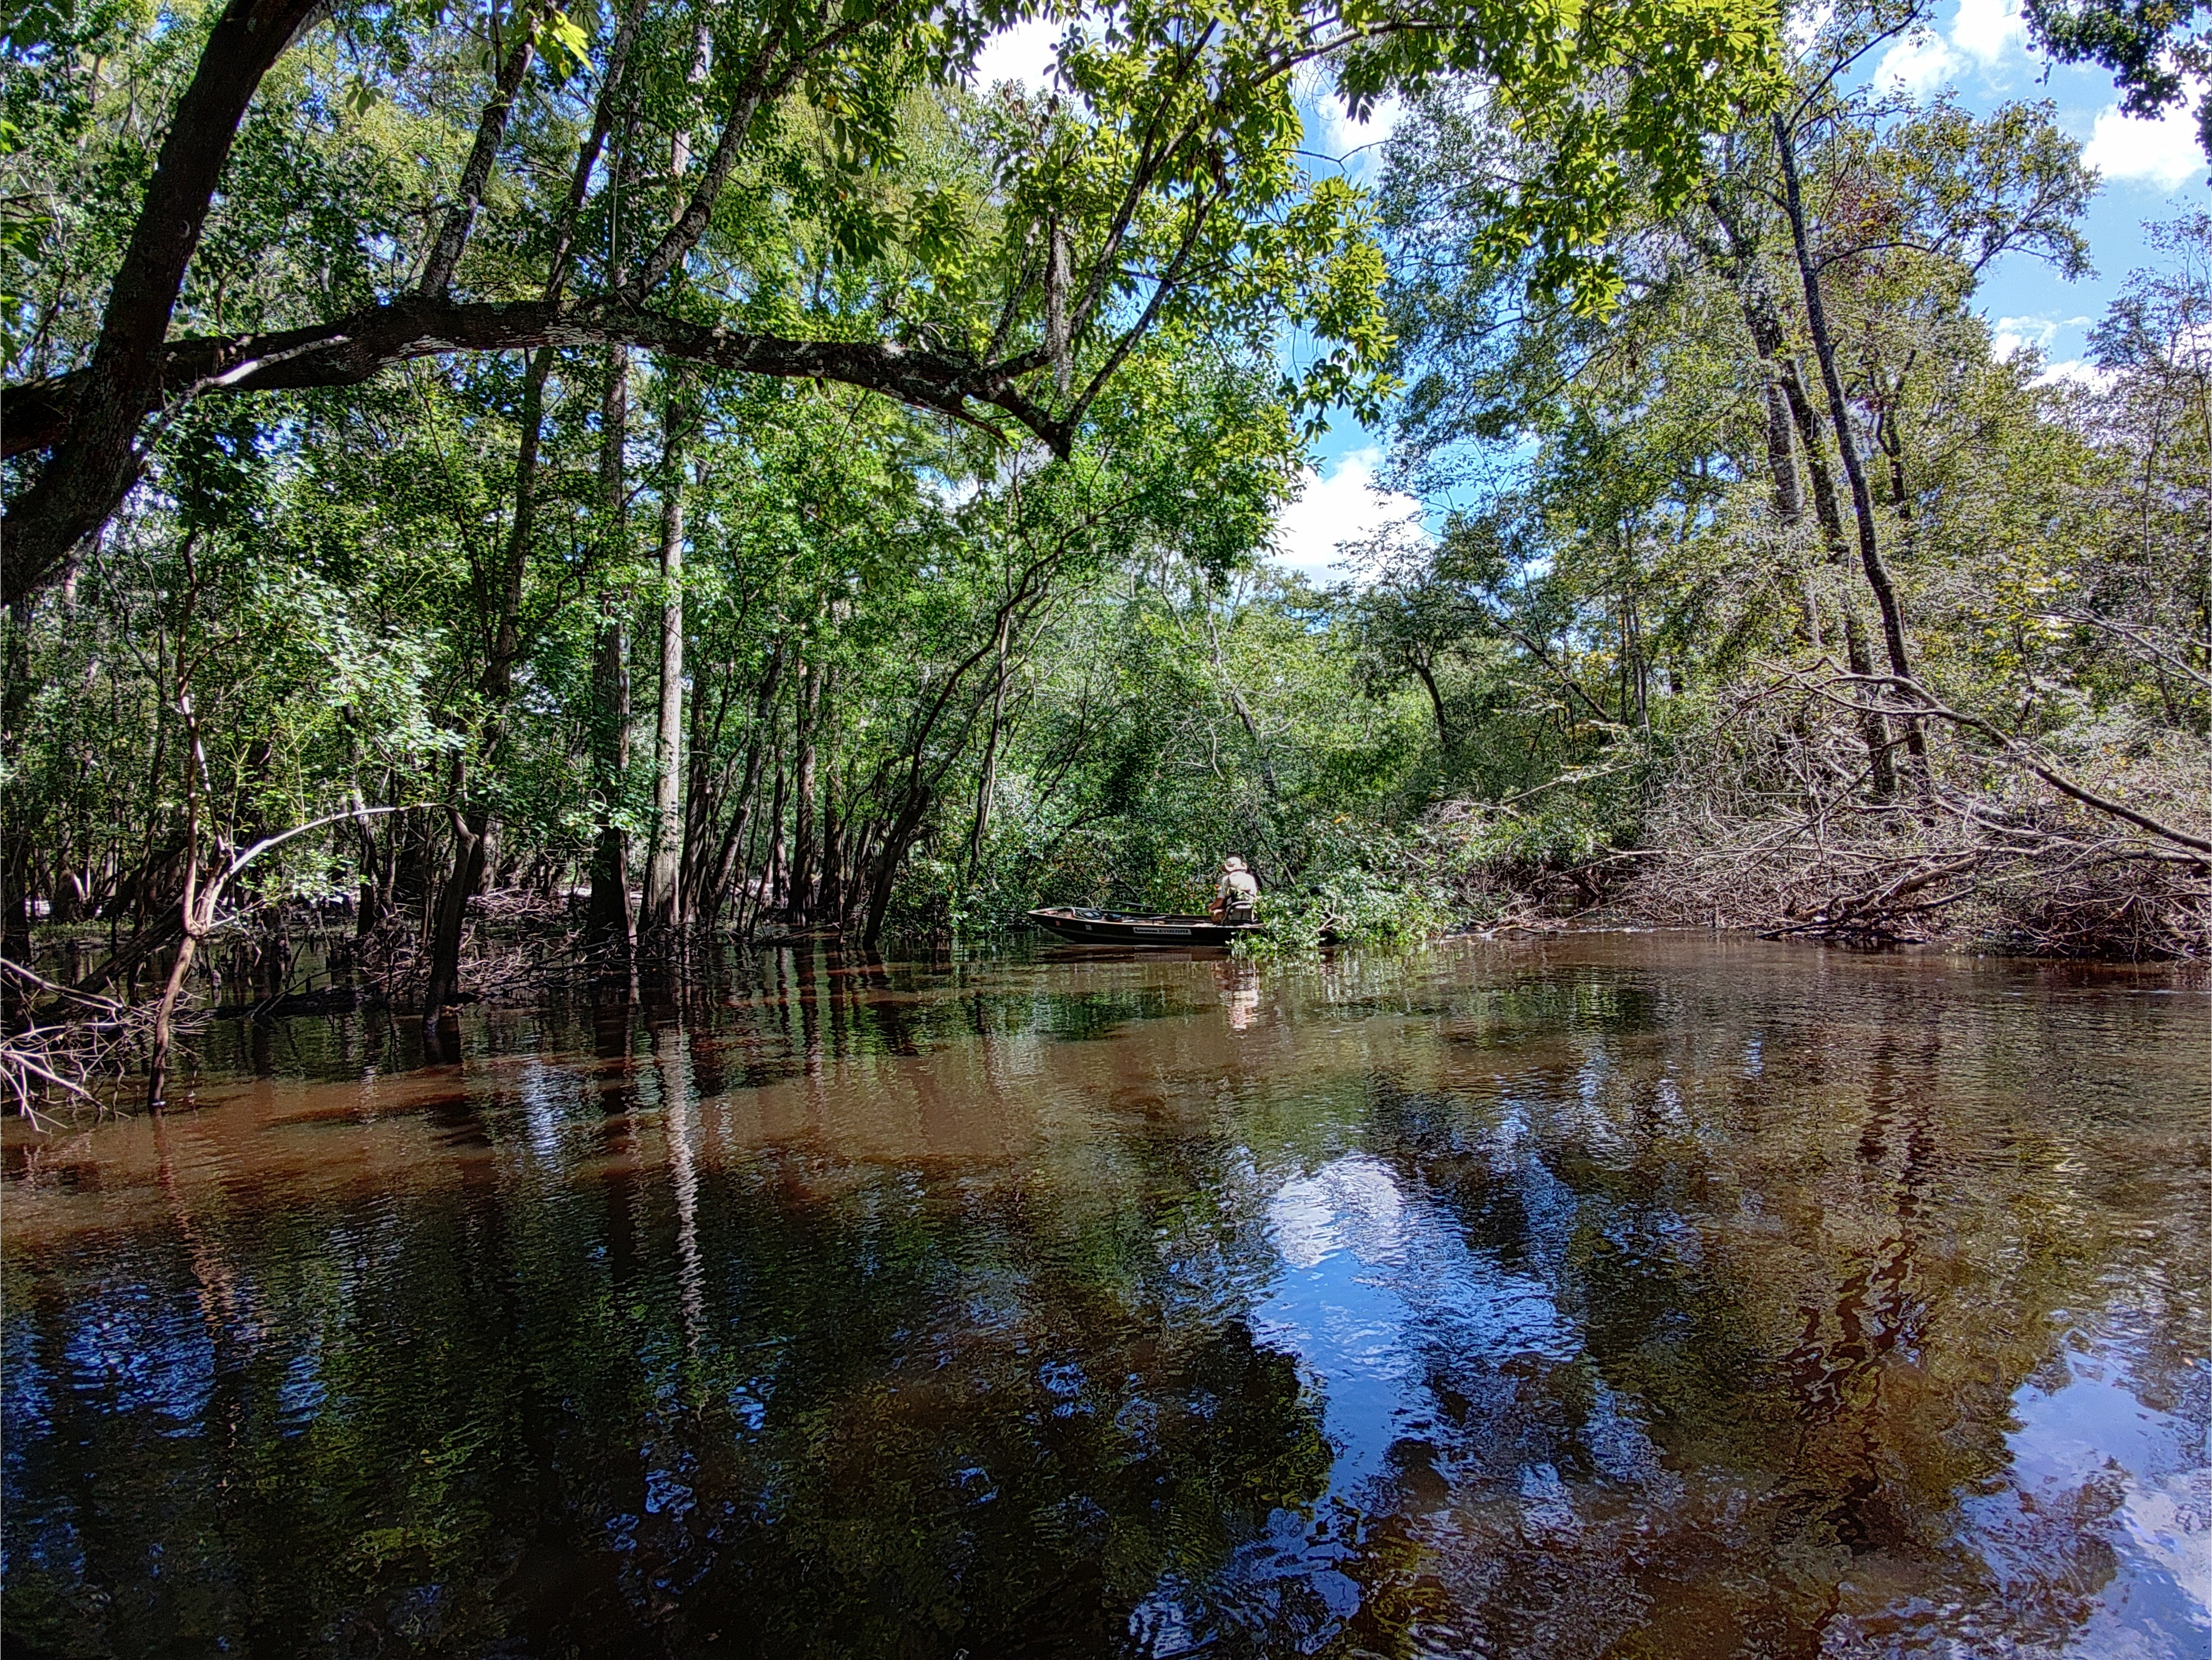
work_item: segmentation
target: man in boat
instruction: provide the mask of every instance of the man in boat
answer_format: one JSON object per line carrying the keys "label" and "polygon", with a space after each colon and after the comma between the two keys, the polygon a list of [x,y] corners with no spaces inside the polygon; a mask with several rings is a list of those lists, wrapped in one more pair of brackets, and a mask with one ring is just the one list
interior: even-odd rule
{"label": "man in boat", "polygon": [[1255,901],[1261,891],[1259,882],[1242,857],[1231,854],[1224,861],[1215,898],[1208,913],[1217,921],[1226,924],[1249,923],[1256,919]]}

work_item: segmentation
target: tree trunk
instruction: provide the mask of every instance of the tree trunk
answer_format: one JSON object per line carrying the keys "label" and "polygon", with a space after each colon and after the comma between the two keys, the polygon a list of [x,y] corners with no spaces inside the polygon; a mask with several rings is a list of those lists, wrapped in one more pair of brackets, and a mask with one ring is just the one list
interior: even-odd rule
{"label": "tree trunk", "polygon": [[[1805,299],[1808,326],[1828,401],[1831,422],[1850,491],[1863,569],[1880,610],[1890,674],[1909,680],[1911,670],[1902,625],[1900,607],[1881,553],[1872,500],[1863,464],[1850,424],[1849,408],[1838,369],[1818,267],[1812,256],[1792,135],[1787,120],[1778,112],[1771,122],[1784,176],[1786,210],[1791,229],[1793,247]],[[1906,745],[1924,774],[1924,739],[1919,722],[1907,716]]]}
{"label": "tree trunk", "polygon": [[665,946],[686,921],[681,906],[684,823],[682,736],[684,716],[684,639],[683,552],[684,516],[679,417],[672,389],[665,418],[660,573],[662,587],[660,658],[655,752],[654,830],[646,882],[644,927]]}
{"label": "tree trunk", "polygon": [[861,941],[863,950],[873,952],[878,946],[898,873],[916,828],[910,814],[888,827],[884,839],[878,848],[866,873],[866,900]]}
{"label": "tree trunk", "polygon": [[1645,659],[1639,614],[1632,591],[1624,594],[1622,605],[1622,635],[1624,666],[1624,720],[1632,712],[1634,720],[1648,735],[1650,725],[1648,702],[1648,665]]}
{"label": "tree trunk", "polygon": [[[489,828],[489,816],[482,808],[468,812],[449,806],[449,818],[455,843],[451,871],[441,889],[433,917],[430,944],[430,965],[423,1006],[424,1018],[430,1021],[457,1000],[459,988],[459,963],[468,899],[478,891],[483,879]],[[451,797],[457,803],[466,795],[466,767],[462,758],[456,755],[452,769]]]}
{"label": "tree trunk", "polygon": [[[549,346],[532,354],[526,367],[515,483],[515,506],[498,574],[491,642],[478,684],[487,708],[483,746],[488,755],[496,745],[501,711],[512,692],[514,669],[520,654],[520,611],[534,523],[534,490],[544,426],[544,394],[554,354]],[[451,822],[455,839],[453,863],[433,912],[429,941],[430,969],[425,989],[424,1018],[429,1020],[458,999],[460,989],[460,955],[468,899],[483,886],[492,820],[486,808],[465,806],[465,765],[457,758],[453,773]]]}
{"label": "tree trunk", "polygon": [[820,670],[801,663],[799,674],[793,800],[793,842],[786,909],[787,924],[794,927],[807,927],[812,921],[812,885],[815,868],[815,837],[817,830],[815,726],[820,702]]}
{"label": "tree trunk", "polygon": [[461,177],[457,199],[450,207],[417,284],[417,292],[434,297],[445,294],[466,244],[506,129],[516,93],[528,68],[534,48],[534,21],[524,5],[516,5],[511,15],[512,42],[496,75],[492,95],[481,112],[478,129]]}
{"label": "tree trunk", "polygon": [[[152,1030],[146,1101],[147,1110],[157,1112],[164,1108],[166,1080],[173,1047],[173,1012],[196,953],[197,938],[187,919],[184,935],[179,942],[164,989],[156,1003]],[[183,905],[188,919],[194,902],[193,889],[188,885]]]}
{"label": "tree trunk", "polygon": [[[663,418],[660,654],[655,749],[653,828],[645,883],[643,926],[660,952],[667,952],[686,922],[683,882],[684,819],[681,745],[684,720],[684,648],[683,547],[684,531],[681,381],[679,371],[670,365]],[[704,79],[711,37],[704,21],[696,27],[689,78],[696,86]],[[690,168],[690,133],[679,131],[671,140],[671,175],[679,180]]]}
{"label": "tree trunk", "polygon": [[787,778],[780,745],[771,761],[774,778],[770,818],[757,899],[751,909],[752,921],[746,931],[749,935],[763,914],[785,902],[784,816]]}
{"label": "tree trunk", "polygon": [[543,436],[544,392],[553,360],[553,349],[544,346],[531,355],[526,373],[516,472],[515,506],[501,572],[498,614],[492,648],[481,683],[488,702],[502,704],[512,691],[513,669],[520,654],[520,625],[522,598],[534,527],[536,478]]}
{"label": "tree trunk", "polygon": [[783,659],[781,645],[774,649],[758,691],[752,727],[748,733],[743,775],[730,821],[711,871],[705,906],[710,921],[720,914],[732,883],[740,872],[763,765],[769,749],[771,717]]}
{"label": "tree trunk", "polygon": [[1449,736],[1444,704],[1431,666],[1427,661],[1409,658],[1408,664],[1429,697],[1437,734],[1440,751],[1448,757],[1450,750]]}
{"label": "tree trunk", "polygon": [[[28,967],[33,958],[29,885],[34,841],[19,811],[0,815],[0,956]],[[4,616],[4,661],[0,661],[0,672],[5,676],[4,690],[0,691],[0,757],[12,765],[18,761],[24,726],[33,692],[28,654],[31,607],[10,590]],[[21,988],[11,976],[0,982],[0,1026],[11,1033],[27,1021],[27,1008]]]}
{"label": "tree trunk", "polygon": [[75,546],[106,520],[137,480],[148,456],[138,439],[147,411],[159,401],[166,365],[165,344],[176,301],[244,114],[268,69],[323,9],[324,0],[230,0],[218,18],[169,123],[131,235],[110,286],[100,329],[68,429],[39,478],[0,522],[0,589],[11,598],[34,593],[59,573]]}
{"label": "tree trunk", "polygon": [[600,549],[599,614],[593,672],[592,754],[595,793],[603,821],[594,842],[590,866],[591,889],[583,945],[586,951],[629,955],[634,945],[633,921],[628,897],[628,838],[613,816],[621,809],[629,759],[630,693],[625,596],[620,592],[619,572],[611,568],[623,556],[623,453],[626,438],[629,364],[626,348],[610,350],[602,412],[600,475],[603,538]]}
{"label": "tree trunk", "polygon": [[[1841,569],[1847,556],[1840,510],[1820,440],[1820,418],[1808,399],[1796,362],[1786,358],[1780,361],[1781,381],[1804,452],[1817,520],[1820,525],[1830,565]],[[1862,734],[1869,753],[1873,792],[1877,799],[1887,800],[1897,793],[1887,723],[1881,714],[1869,711],[1861,716]],[[1873,669],[1858,608],[1846,598],[1841,607],[1846,662],[1854,676],[1871,675]]]}
{"label": "tree trunk", "polygon": [[1901,400],[1903,384],[1902,376],[1896,385],[1885,390],[1885,406],[1875,427],[1875,441],[1887,459],[1893,508],[1897,515],[1907,554],[1912,552],[1915,528],[1913,510],[1904,454],[1904,443],[1897,414],[1897,402]]}
{"label": "tree trunk", "polygon": [[1795,527],[1802,520],[1803,507],[1798,472],[1792,450],[1791,417],[1778,373],[1770,372],[1764,391],[1767,415],[1766,444],[1778,518],[1785,527]]}
{"label": "tree trunk", "polygon": [[985,751],[979,773],[976,799],[973,818],[968,860],[968,880],[973,885],[980,863],[991,817],[995,785],[997,756],[1002,728],[1006,674],[1003,651],[999,662]]}
{"label": "tree trunk", "polygon": [[823,825],[816,914],[817,923],[842,927],[844,888],[841,841],[845,827],[842,817],[838,812],[833,770],[824,768],[824,777],[830,781],[824,787],[822,815]]}
{"label": "tree trunk", "polygon": [[[1793,423],[1788,398],[1778,370],[1770,360],[1764,391],[1766,416],[1765,440],[1777,519],[1785,530],[1793,530],[1802,521],[1803,508],[1802,484],[1793,450]],[[1823,650],[1823,632],[1817,596],[1810,572],[1801,567],[1799,574],[1806,639],[1816,658]]]}
{"label": "tree trunk", "polygon": [[[594,678],[598,721],[603,729],[596,745],[600,751],[596,767],[601,780],[599,795],[602,812],[611,815],[618,811],[629,764],[629,683],[627,660],[628,633],[617,610],[618,602],[612,596],[602,616]],[[595,838],[590,864],[590,889],[584,945],[587,951],[610,951],[626,957],[634,947],[634,924],[628,889],[628,836],[618,823],[603,823]]]}
{"label": "tree trunk", "polygon": [[219,880],[211,880],[203,891],[198,874],[201,841],[201,784],[208,774],[203,745],[190,696],[180,688],[175,700],[185,727],[185,846],[183,892],[178,912],[180,939],[163,991],[156,1003],[151,1036],[146,1104],[148,1111],[161,1110],[173,1040],[173,1012],[201,939],[206,932],[222,888]]}
{"label": "tree trunk", "polygon": [[[687,690],[684,756],[683,818],[678,866],[678,912],[691,925],[713,926],[712,906],[705,901],[702,878],[711,843],[710,828],[720,815],[728,772],[718,778],[712,761],[723,725],[719,708],[710,727],[709,705],[726,704],[732,692],[726,674],[717,698],[708,697],[707,676],[696,673]],[[705,666],[708,674],[713,673],[712,663]]]}
{"label": "tree trunk", "polygon": [[1279,799],[1279,788],[1268,751],[1239,688],[1228,672],[1210,607],[1206,615],[1205,625],[1211,659],[1222,689],[1252,746],[1269,800]]}
{"label": "tree trunk", "polygon": [[[1806,395],[1797,364],[1785,351],[1786,335],[1781,319],[1760,274],[1755,243],[1716,193],[1708,201],[1729,240],[1742,313],[1760,359],[1768,366],[1769,453],[1776,480],[1778,509],[1786,525],[1795,523],[1803,509],[1796,468],[1789,461],[1788,432],[1780,426],[1776,392],[1796,429],[1829,564],[1840,567],[1846,555],[1840,512],[1820,435],[1820,420]],[[1869,712],[1860,718],[1875,797],[1885,800],[1896,794],[1887,725],[1881,715]],[[1856,608],[1846,599],[1841,606],[1847,660],[1853,674],[1865,675],[1872,670]],[[1808,635],[1815,651],[1821,650],[1819,606],[1808,572],[1804,582]]]}

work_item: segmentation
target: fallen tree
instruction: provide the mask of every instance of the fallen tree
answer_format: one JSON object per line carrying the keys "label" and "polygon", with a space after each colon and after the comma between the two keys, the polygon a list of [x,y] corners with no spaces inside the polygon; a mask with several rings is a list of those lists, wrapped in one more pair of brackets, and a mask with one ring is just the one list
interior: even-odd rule
{"label": "fallen tree", "polygon": [[[2114,722],[2075,742],[2099,774],[1942,704],[1916,683],[1829,671],[1779,674],[1735,700],[1683,750],[1662,782],[1644,834],[1650,857],[1620,903],[1639,915],[1673,923],[1753,928],[1770,935],[1868,943],[1962,941],[2028,954],[2142,959],[2203,958],[2212,911],[2212,821],[2202,790],[2207,746],[2187,732]],[[1894,717],[1906,708],[1952,735],[1929,744],[1929,778],[1926,793],[1879,801],[1868,797],[1862,721],[1869,712]]]}

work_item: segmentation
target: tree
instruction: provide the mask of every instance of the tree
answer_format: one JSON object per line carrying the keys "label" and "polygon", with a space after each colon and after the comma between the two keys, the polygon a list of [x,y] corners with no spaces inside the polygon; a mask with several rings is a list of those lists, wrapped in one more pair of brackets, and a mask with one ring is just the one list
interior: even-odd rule
{"label": "tree", "polygon": [[[592,36],[553,9],[461,21],[494,70],[453,190],[362,302],[240,333],[222,329],[169,333],[249,106],[281,58],[320,14],[304,0],[232,0],[216,15],[174,107],[82,362],[10,388],[8,454],[37,455],[0,528],[8,592],[27,594],[55,581],[70,550],[110,516],[155,455],[150,416],[204,394],[359,385],[387,365],[429,354],[632,347],[732,372],[843,381],[964,421],[1008,419],[1065,457],[1114,370],[1161,323],[1272,305],[1338,344],[1308,378],[1308,397],[1364,396],[1382,340],[1356,193],[1297,170],[1293,71],[1332,59],[1353,103],[1444,68],[1483,73],[1504,106],[1558,128],[1559,167],[1499,212],[1500,234],[1525,240],[1557,283],[1577,279],[1577,246],[1614,206],[1607,170],[1625,149],[1651,154],[1663,177],[1679,177],[1729,93],[1763,75],[1773,30],[1766,13],[1686,3],[1437,14],[1393,6],[1251,12],[1233,21],[1173,3],[1121,7],[1095,35],[1071,30],[1060,58],[1067,100],[1003,102],[977,130],[986,173],[902,199],[877,187],[910,138],[915,100],[956,79],[1003,13],[989,3],[940,13],[894,4],[617,11]],[[842,266],[900,243],[915,269],[868,297],[811,270],[730,258],[776,198],[828,225]],[[418,95],[423,70],[454,48],[453,25],[344,13],[335,26],[360,69],[349,100]],[[514,149],[580,151],[563,201],[507,160]],[[1564,96],[1581,76],[1633,67],[1617,106],[1580,109]],[[325,124],[338,88],[311,71],[297,89],[302,119]],[[72,40],[18,42],[33,60],[60,60]],[[588,105],[567,89],[580,72],[597,84]],[[596,253],[569,275],[588,228]],[[438,111],[458,139],[461,111]]]}
{"label": "tree", "polygon": [[[2036,42],[2062,63],[2094,63],[2112,72],[2125,113],[2147,119],[2188,101],[2193,83],[2199,88],[2212,77],[2212,42],[2197,21],[2199,14],[2212,15],[2201,0],[2166,0],[2148,4],[2136,0],[2026,0],[2025,13]],[[2199,143],[2212,158],[2212,100],[2200,100],[2197,112]]]}

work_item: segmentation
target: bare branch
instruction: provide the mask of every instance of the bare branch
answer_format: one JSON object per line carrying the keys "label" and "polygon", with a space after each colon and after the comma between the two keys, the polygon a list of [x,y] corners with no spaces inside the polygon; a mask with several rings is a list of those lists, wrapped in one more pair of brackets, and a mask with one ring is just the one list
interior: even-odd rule
{"label": "bare branch", "polygon": [[1946,708],[1915,679],[1901,676],[1839,676],[1842,682],[1895,688],[1914,701],[1909,713],[1931,716],[1986,735],[2008,757],[2075,801],[2134,824],[2148,832],[2204,854],[2212,854],[2212,841],[2175,829],[2124,805],[2105,798],[2061,774],[2029,745],[2008,735],[1988,721]]}

